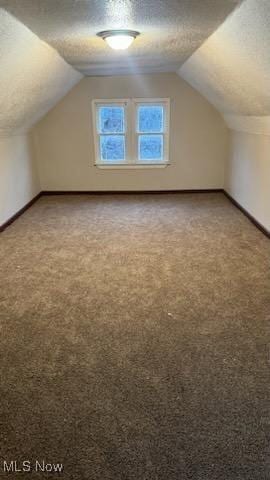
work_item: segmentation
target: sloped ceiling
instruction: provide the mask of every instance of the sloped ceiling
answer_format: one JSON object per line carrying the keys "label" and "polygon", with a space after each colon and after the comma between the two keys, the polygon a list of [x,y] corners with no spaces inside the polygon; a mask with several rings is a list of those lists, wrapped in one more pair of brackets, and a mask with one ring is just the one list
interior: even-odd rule
{"label": "sloped ceiling", "polygon": [[[239,124],[247,121],[240,118],[235,119],[232,114],[243,116],[265,116],[270,114],[270,0],[245,0],[218,29],[181,67],[178,72],[181,76],[202,94],[219,110],[224,113],[229,124]],[[250,122],[247,123],[245,128],[251,128]],[[252,124],[256,123],[255,117]]]}
{"label": "sloped ceiling", "polygon": [[270,135],[270,115],[266,116],[249,116],[233,115],[225,114],[224,119],[227,124],[227,126],[233,130],[261,135]]}
{"label": "sloped ceiling", "polygon": [[[103,75],[148,72],[176,71],[180,66],[218,27],[242,0],[61,0],[0,0],[0,5],[4,7],[26,25],[41,38],[55,48],[65,60],[86,75]],[[127,52],[117,52],[110,49],[102,39],[97,37],[96,33],[102,30],[128,28],[138,30],[142,33]]]}
{"label": "sloped ceiling", "polygon": [[0,7],[0,136],[25,132],[32,126],[58,102],[80,79],[81,75],[65,62],[53,48],[42,41],[25,26]]}

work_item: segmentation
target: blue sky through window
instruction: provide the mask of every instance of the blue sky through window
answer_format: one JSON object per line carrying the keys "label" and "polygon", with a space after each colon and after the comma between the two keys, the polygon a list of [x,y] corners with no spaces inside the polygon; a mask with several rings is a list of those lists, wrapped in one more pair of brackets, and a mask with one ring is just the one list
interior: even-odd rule
{"label": "blue sky through window", "polygon": [[148,160],[162,161],[163,157],[163,135],[139,135],[139,159],[142,161],[150,161]]}
{"label": "blue sky through window", "polygon": [[120,162],[125,160],[125,137],[122,135],[100,135],[100,144],[101,160],[108,162]]}
{"label": "blue sky through window", "polygon": [[163,106],[155,105],[142,105],[144,106],[139,106],[138,111],[138,128],[139,132],[144,133],[162,133],[164,129]]}
{"label": "blue sky through window", "polygon": [[167,103],[156,100],[142,101],[139,99],[132,99],[131,102],[122,100],[109,102],[97,101],[96,112],[99,160],[105,164],[130,163],[160,163],[167,161],[167,144],[168,126],[165,116],[167,116]]}
{"label": "blue sky through window", "polygon": [[125,139],[124,135],[116,135],[119,134],[124,133],[125,127],[125,111],[124,107],[118,106],[101,106],[99,109],[99,130],[101,134],[100,137],[100,148],[101,160],[107,162],[120,162],[125,160]]}
{"label": "blue sky through window", "polygon": [[103,106],[99,108],[99,125],[100,133],[124,133],[124,107],[118,106]]}

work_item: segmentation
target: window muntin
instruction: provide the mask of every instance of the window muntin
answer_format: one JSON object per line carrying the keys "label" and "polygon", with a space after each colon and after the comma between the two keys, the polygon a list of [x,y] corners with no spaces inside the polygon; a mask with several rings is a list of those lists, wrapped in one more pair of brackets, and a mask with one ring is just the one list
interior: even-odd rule
{"label": "window muntin", "polygon": [[131,166],[134,165],[166,165],[168,162],[169,116],[169,99],[131,99],[127,100],[97,100],[93,101],[93,108],[95,124],[94,126],[95,130],[96,164],[112,166],[123,165]]}

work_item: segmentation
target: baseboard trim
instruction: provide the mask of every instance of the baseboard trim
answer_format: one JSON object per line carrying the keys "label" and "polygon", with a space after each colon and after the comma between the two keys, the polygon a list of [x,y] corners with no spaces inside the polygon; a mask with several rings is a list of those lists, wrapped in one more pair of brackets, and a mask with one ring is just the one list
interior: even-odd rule
{"label": "baseboard trim", "polygon": [[100,191],[88,190],[90,191],[84,190],[57,190],[41,191],[42,195],[111,195],[116,194],[114,195],[125,194],[171,194],[175,193],[179,194],[192,193],[222,193],[224,189],[220,188],[216,188],[212,189],[187,189],[157,190],[108,190]]}
{"label": "baseboard trim", "polygon": [[35,203],[39,198],[43,196],[60,195],[87,195],[130,194],[187,194],[210,193],[223,193],[231,202],[235,206],[268,238],[270,238],[270,232],[259,222],[243,207],[225,190],[220,188],[216,188],[214,189],[197,189],[175,190],[143,190],[125,191],[127,190],[119,191],[73,191],[75,190],[67,191],[66,190],[60,191],[42,191],[39,193],[23,207],[11,217],[0,226],[0,233],[2,232]]}
{"label": "baseboard trim", "polygon": [[20,216],[27,210],[42,196],[42,192],[40,192],[31,200],[23,207],[13,215],[1,225],[0,226],[0,233],[2,232],[10,225]]}
{"label": "baseboard trim", "polygon": [[237,201],[225,190],[223,190],[224,195],[230,200],[232,204],[240,210],[256,227],[268,238],[270,238],[270,231],[267,230],[260,222],[256,220],[256,218],[252,215]]}
{"label": "baseboard trim", "polygon": [[0,226],[0,233],[2,232],[10,225],[21,215],[35,203],[39,198],[43,196],[60,195],[91,195],[126,194],[157,194],[182,193],[180,194],[189,193],[219,193],[223,192],[223,189],[204,189],[170,190],[127,190],[117,191],[113,190],[99,191],[88,190],[90,191],[83,190],[81,191],[73,190],[60,190],[52,191],[54,190],[45,191],[47,190],[42,191],[38,194],[22,208]]}

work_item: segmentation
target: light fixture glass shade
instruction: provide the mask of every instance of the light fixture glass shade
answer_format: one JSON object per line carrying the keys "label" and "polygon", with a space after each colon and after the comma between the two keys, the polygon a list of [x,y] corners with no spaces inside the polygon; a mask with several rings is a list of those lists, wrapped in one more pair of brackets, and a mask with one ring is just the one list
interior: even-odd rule
{"label": "light fixture glass shade", "polygon": [[134,41],[134,37],[126,35],[113,35],[105,38],[105,40],[109,46],[113,49],[118,50],[124,50],[128,48],[132,43]]}
{"label": "light fixture glass shade", "polygon": [[130,30],[111,30],[102,32],[96,34],[105,40],[108,45],[113,49],[118,50],[124,50],[128,48],[139,34],[139,32]]}

